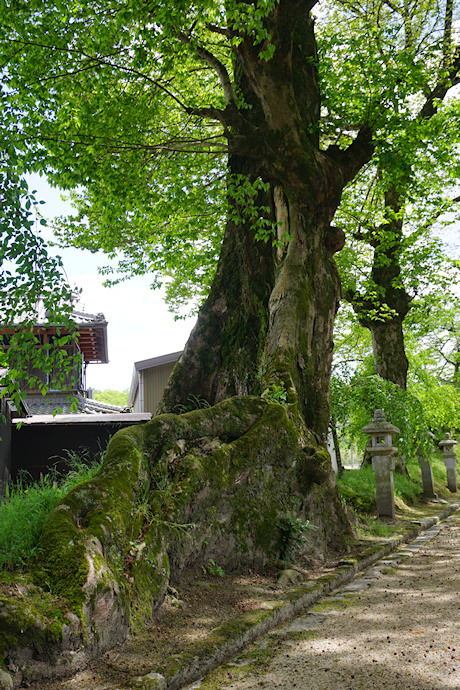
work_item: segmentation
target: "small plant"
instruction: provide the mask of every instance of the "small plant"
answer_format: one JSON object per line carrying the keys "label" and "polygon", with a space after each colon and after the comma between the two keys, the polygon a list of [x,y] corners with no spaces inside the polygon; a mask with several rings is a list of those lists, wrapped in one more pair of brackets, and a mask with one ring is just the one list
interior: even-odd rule
{"label": "small plant", "polygon": [[206,399],[198,397],[190,393],[187,398],[186,404],[177,404],[174,408],[174,412],[177,414],[183,414],[194,410],[201,409],[205,409],[210,407],[209,403]]}
{"label": "small plant", "polygon": [[266,347],[262,356],[257,375],[258,380],[261,392],[261,397],[269,401],[277,403],[287,407],[287,392],[283,383],[277,374],[275,360],[273,356]]}
{"label": "small plant", "polygon": [[287,405],[287,393],[284,386],[273,383],[270,384],[263,392],[261,397],[273,402],[283,405]]}
{"label": "small plant", "polygon": [[213,559],[209,559],[208,564],[201,566],[204,574],[210,574],[208,575],[223,577],[225,574],[224,569],[216,563]]}
{"label": "small plant", "polygon": [[300,518],[294,518],[291,516],[285,516],[278,521],[277,526],[280,534],[279,541],[280,560],[287,560],[295,554],[300,549],[307,539],[307,532],[318,529],[316,526],[311,524],[308,520],[304,521]]}

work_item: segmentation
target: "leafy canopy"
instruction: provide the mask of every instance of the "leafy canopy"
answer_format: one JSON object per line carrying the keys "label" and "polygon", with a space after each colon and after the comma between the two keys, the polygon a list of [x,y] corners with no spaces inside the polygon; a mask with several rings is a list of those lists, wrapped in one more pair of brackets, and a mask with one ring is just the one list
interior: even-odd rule
{"label": "leafy canopy", "polygon": [[[75,3],[8,0],[1,9],[4,60],[9,94],[22,113],[17,143],[29,168],[46,172],[54,183],[68,190],[79,214],[73,219],[61,219],[57,229],[62,242],[96,251],[102,248],[110,257],[121,257],[119,267],[124,275],[151,272],[154,287],[166,282],[169,301],[176,309],[190,298],[199,301],[207,292],[215,267],[227,211],[227,141],[232,135],[229,114],[235,106],[242,114],[253,107],[240,92],[241,75],[234,71],[234,53],[245,36],[250,36],[261,62],[271,60],[274,49],[265,19],[279,4],[272,0],[217,2],[205,1],[200,7],[181,2],[122,3],[79,0]],[[415,109],[432,94],[444,60],[442,48],[444,12],[438,3],[425,1],[412,8],[408,18],[406,3],[345,3],[325,5],[317,15],[318,65],[323,102],[321,124],[321,144],[346,148],[364,123],[374,131],[378,160],[384,162],[396,145],[420,139]],[[117,280],[111,268],[104,268],[109,280]],[[267,236],[256,222],[255,228],[265,240]],[[263,224],[264,209],[256,211]],[[316,3],[305,3],[304,12]]]}

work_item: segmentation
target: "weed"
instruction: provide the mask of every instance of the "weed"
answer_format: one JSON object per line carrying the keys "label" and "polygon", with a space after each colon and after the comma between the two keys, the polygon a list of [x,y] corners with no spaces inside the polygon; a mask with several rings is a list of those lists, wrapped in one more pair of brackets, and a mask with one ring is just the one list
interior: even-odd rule
{"label": "weed", "polygon": [[388,524],[381,520],[361,515],[360,517],[366,525],[365,529],[358,527],[358,534],[364,537],[370,535],[385,538],[391,536],[401,528],[396,525]]}
{"label": "weed", "polygon": [[32,558],[39,555],[38,540],[46,518],[73,486],[89,479],[99,470],[102,461],[100,458],[89,464],[88,456],[82,456],[69,452],[66,461],[71,470],[66,474],[61,474],[54,469],[34,482],[26,472],[21,473],[15,483],[6,486],[5,497],[0,504],[0,569],[11,570],[22,567]]}
{"label": "weed", "polygon": [[205,574],[209,574],[215,576],[224,577],[225,573],[222,567],[215,563],[214,559],[209,559],[208,564],[206,565],[202,565],[202,569]]}
{"label": "weed", "polygon": [[287,403],[287,393],[285,388],[283,385],[279,385],[272,382],[263,392],[261,397],[271,402],[275,402],[285,406]]}
{"label": "weed", "polygon": [[209,403],[206,399],[198,397],[190,393],[187,398],[186,404],[177,404],[174,408],[174,413],[177,414],[184,414],[184,413],[199,409],[205,409],[210,407]]}
{"label": "weed", "polygon": [[301,548],[307,538],[307,532],[318,528],[308,521],[304,521],[299,518],[294,518],[291,516],[285,516],[279,520],[277,524],[280,534],[279,542],[280,560],[286,560]]}

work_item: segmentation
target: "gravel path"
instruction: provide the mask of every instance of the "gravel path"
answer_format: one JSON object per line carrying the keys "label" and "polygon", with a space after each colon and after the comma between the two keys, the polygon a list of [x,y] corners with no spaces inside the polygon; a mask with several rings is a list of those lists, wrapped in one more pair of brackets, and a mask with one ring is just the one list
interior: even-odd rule
{"label": "gravel path", "polygon": [[271,634],[250,651],[189,688],[224,688],[228,690],[253,690],[261,687],[310,690],[352,690],[356,688],[406,690],[444,690],[460,688],[460,519],[454,516],[441,525],[437,525],[374,566],[307,614]]}

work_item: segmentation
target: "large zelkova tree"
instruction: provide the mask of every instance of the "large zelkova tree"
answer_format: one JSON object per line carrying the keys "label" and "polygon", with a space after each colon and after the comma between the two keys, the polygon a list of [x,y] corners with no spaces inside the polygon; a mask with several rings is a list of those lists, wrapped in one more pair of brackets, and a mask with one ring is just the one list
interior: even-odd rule
{"label": "large zelkova tree", "polygon": [[[358,22],[356,32],[322,36],[319,55],[312,12],[316,2],[282,2],[181,4],[80,2],[70,8],[64,3],[13,3],[4,9],[3,24],[8,36],[9,84],[23,110],[23,141],[43,149],[43,167],[60,186],[76,189],[74,198],[81,210],[81,225],[75,220],[63,228],[78,245],[114,252],[123,250],[130,271],[152,269],[167,276],[174,270],[177,282],[200,278],[206,285],[223,232],[217,271],[193,332],[166,394],[165,407],[185,402],[191,391],[212,404],[234,394],[261,393],[260,372],[270,371],[287,393],[288,401],[320,439],[325,437],[329,419],[328,396],[334,319],[340,296],[340,282],[332,255],[343,247],[343,232],[331,226],[343,190],[395,130],[400,131],[412,120],[414,100],[429,109],[452,84],[458,56],[453,52],[444,71],[443,32],[446,11],[436,3],[426,3],[416,42],[403,40],[405,17],[382,3],[385,22],[375,13]],[[221,214],[223,194],[227,205],[225,219]],[[279,235],[276,243],[271,242],[271,230]],[[353,10],[344,12],[353,21]]]}
{"label": "large zelkova tree", "polygon": [[[60,651],[88,646],[98,653],[127,634],[130,616],[149,616],[165,591],[170,573],[208,557],[233,566],[238,557],[250,567],[279,557],[280,524],[294,535],[300,518],[313,520],[325,548],[342,547],[351,529],[338,495],[325,445],[329,419],[329,395],[334,321],[340,297],[340,279],[333,255],[344,246],[344,233],[332,225],[343,191],[393,134],[413,121],[413,103],[437,104],[440,89],[452,86],[452,73],[436,69],[443,60],[444,7],[434,2],[424,6],[423,27],[414,46],[401,40],[405,18],[397,12],[358,23],[356,33],[347,31],[354,14],[348,11],[340,33],[332,32],[314,0],[204,1],[198,7],[185,2],[88,0],[10,1],[0,7],[2,66],[9,98],[21,114],[17,142],[26,166],[46,172],[53,182],[71,191],[81,215],[61,223],[61,234],[74,244],[115,254],[121,250],[127,273],[152,270],[156,282],[166,279],[179,303],[195,285],[206,297],[198,312],[198,320],[165,393],[164,408],[170,411],[187,405],[190,394],[214,407],[155,417],[150,424],[120,431],[111,441],[102,469],[90,484],[78,486],[47,519],[39,541],[43,551],[38,580],[67,601],[80,618],[67,617]],[[25,637],[23,628],[36,630],[36,618],[26,627],[15,600],[4,617],[22,647],[35,645],[33,657],[42,660],[41,635]],[[194,535],[172,534],[171,527],[185,526],[192,522]],[[271,405],[260,395],[268,391],[288,406]]]}
{"label": "large zelkova tree", "polygon": [[[356,32],[356,25],[373,21],[375,25],[393,23],[395,15],[400,16],[400,33],[392,40],[405,47],[408,67],[428,98],[416,98],[404,104],[405,116],[394,122],[394,128],[377,150],[371,165],[361,172],[356,184],[347,190],[337,218],[352,240],[340,262],[345,284],[345,297],[351,303],[359,321],[372,334],[375,372],[405,390],[407,383],[408,360],[405,352],[403,324],[416,296],[420,299],[430,283],[448,291],[453,275],[447,271],[440,244],[432,235],[433,226],[439,231],[439,220],[453,211],[458,214],[458,164],[459,122],[458,105],[452,88],[460,81],[460,63],[455,29],[454,2],[445,3],[443,23],[436,29],[441,37],[437,49],[430,55],[419,51],[423,36],[427,30],[426,18],[431,6],[427,3],[345,3],[345,10],[339,7],[334,13],[336,21],[348,14],[352,15],[351,31]],[[420,61],[429,61],[431,70],[428,76]],[[350,270],[350,259],[354,256],[355,268]],[[376,49],[379,50],[379,38],[376,34]]]}

